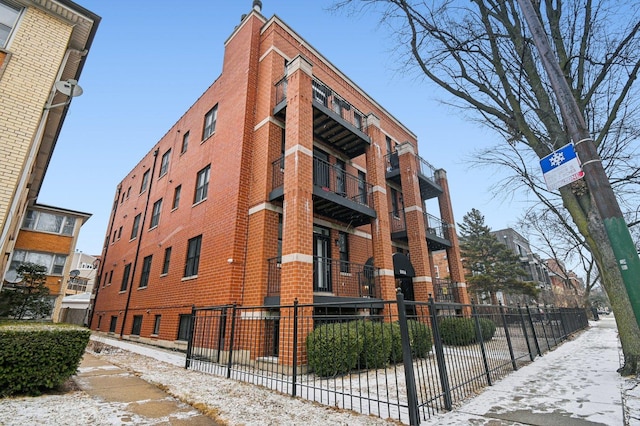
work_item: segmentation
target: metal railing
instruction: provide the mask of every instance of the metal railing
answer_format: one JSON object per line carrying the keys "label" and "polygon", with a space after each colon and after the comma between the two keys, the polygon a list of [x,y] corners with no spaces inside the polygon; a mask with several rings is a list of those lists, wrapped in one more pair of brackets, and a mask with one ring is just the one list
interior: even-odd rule
{"label": "metal railing", "polygon": [[247,382],[320,403],[416,425],[437,412],[446,411],[567,339],[570,334],[588,327],[585,309],[549,309],[446,303],[405,301],[399,293],[396,301],[360,302],[279,306],[242,307],[233,305],[193,309],[185,367]]}
{"label": "metal railing", "polygon": [[451,280],[438,278],[433,278],[433,282],[434,298],[436,302],[455,302],[454,293],[454,286]]}
{"label": "metal railing", "polygon": [[[325,293],[340,297],[365,298],[380,298],[379,273],[379,268],[369,265],[318,256],[313,256],[313,291],[317,293]],[[281,261],[279,257],[267,259],[268,268],[267,297],[279,296],[281,289]]]}
{"label": "metal railing", "polygon": [[[435,183],[436,183],[435,175],[436,169],[435,167],[421,157],[417,155],[414,156],[418,172],[425,178]],[[384,159],[385,159],[386,170],[389,172],[399,169],[399,157],[397,151],[393,151],[385,155]]]}
{"label": "metal railing", "polygon": [[[345,121],[360,131],[364,132],[367,127],[367,116],[359,110],[353,105],[347,101],[328,86],[318,79],[314,77],[312,81],[312,96],[313,102],[326,108],[339,116]],[[276,93],[275,100],[276,106],[287,99],[287,78],[286,77],[275,83]]]}
{"label": "metal railing", "polygon": [[373,200],[372,193],[373,185],[358,177],[350,174],[337,165],[333,165],[323,160],[314,157],[313,162],[314,162],[313,179],[314,185],[322,189],[336,194],[359,204],[372,207]]}
{"label": "metal railing", "polygon": [[444,239],[448,239],[448,230],[449,226],[439,218],[424,211],[426,233],[427,235],[431,234]]}

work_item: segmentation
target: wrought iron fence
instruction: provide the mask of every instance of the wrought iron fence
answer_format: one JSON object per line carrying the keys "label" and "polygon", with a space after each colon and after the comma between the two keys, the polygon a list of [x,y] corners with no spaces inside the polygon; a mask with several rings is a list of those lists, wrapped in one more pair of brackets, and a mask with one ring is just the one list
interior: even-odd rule
{"label": "wrought iron fence", "polygon": [[455,404],[533,360],[547,350],[559,344],[570,334],[589,326],[584,309],[548,309],[430,302],[405,302],[400,293],[396,301],[359,302],[260,307],[223,306],[193,309],[190,336],[185,367],[251,383],[320,403],[401,421],[413,425],[437,412],[451,409]]}

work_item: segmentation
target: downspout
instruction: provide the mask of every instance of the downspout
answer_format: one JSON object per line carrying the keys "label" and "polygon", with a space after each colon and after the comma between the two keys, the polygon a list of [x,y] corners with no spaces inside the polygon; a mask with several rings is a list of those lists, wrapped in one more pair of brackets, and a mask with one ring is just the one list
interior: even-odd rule
{"label": "downspout", "polygon": [[119,338],[122,339],[129,308],[131,296],[133,288],[135,274],[139,257],[141,244],[144,233],[144,228],[150,200],[153,183],[155,176],[155,171],[159,149],[157,148],[153,153],[154,160],[152,167],[146,201],[141,223],[136,251],[131,273],[127,297],[121,329]]}
{"label": "downspout", "polygon": [[90,314],[88,324],[89,329],[91,329],[92,322],[95,310],[95,305],[97,301],[99,291],[104,269],[105,262],[109,247],[109,243],[113,230],[114,223],[118,208],[118,201],[120,198],[122,190],[122,185],[120,184],[117,189],[116,196],[114,202],[114,206],[112,210],[112,216],[110,222],[108,231],[106,236],[105,245],[103,249],[102,257],[100,262],[97,279],[95,283],[95,294],[92,301]]}
{"label": "downspout", "polygon": [[[2,226],[2,232],[0,236],[0,249],[4,250],[6,241],[11,227],[11,219],[17,212],[22,202],[21,194],[27,186],[41,143],[44,131],[49,114],[49,109],[43,108],[43,112],[31,145],[17,188],[13,195],[11,205]],[[86,55],[87,51],[79,51],[76,49],[67,49],[64,56],[54,81],[59,81],[63,73],[70,54],[73,52],[78,53],[82,56]],[[55,96],[56,92],[55,88],[52,88],[45,105],[51,104]],[[4,266],[3,277],[6,272],[6,269],[10,266],[7,258],[7,262]],[[69,107],[71,99],[68,104],[64,106],[65,111],[62,116],[64,116]],[[0,280],[0,291],[3,283]]]}

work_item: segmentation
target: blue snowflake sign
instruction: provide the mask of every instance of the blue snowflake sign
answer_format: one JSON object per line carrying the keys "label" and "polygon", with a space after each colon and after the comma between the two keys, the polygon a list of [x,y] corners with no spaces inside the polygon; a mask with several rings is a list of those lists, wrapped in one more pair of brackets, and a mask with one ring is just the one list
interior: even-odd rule
{"label": "blue snowflake sign", "polygon": [[551,191],[559,189],[559,188],[579,179],[584,176],[579,160],[574,149],[573,143],[570,143],[555,151],[551,154],[541,159],[540,164],[547,187]]}

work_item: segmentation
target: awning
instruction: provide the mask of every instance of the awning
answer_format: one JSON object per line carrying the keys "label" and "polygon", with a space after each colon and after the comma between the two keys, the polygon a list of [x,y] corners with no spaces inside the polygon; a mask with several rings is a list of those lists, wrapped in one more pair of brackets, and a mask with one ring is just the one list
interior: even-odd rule
{"label": "awning", "polygon": [[392,254],[393,260],[394,270],[394,274],[396,278],[401,278],[405,277],[412,278],[416,276],[415,271],[408,257],[401,253],[396,252]]}

